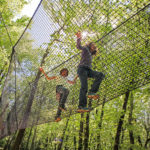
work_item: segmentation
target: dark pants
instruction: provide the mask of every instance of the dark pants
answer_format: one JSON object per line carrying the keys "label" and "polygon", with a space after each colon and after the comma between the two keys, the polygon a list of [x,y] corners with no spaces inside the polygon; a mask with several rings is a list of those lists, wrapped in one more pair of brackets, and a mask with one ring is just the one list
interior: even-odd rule
{"label": "dark pants", "polygon": [[56,118],[60,116],[61,115],[61,111],[60,107],[63,108],[65,108],[65,103],[69,94],[69,90],[61,85],[57,85],[56,88],[56,93],[59,93],[60,95],[59,104],[56,116]]}
{"label": "dark pants", "polygon": [[86,95],[88,90],[88,81],[87,83],[88,78],[94,78],[95,80],[92,85],[90,90],[88,91],[94,93],[96,93],[97,92],[102,81],[105,76],[103,73],[91,70],[90,68],[84,67],[79,67],[77,73],[78,73],[81,85],[79,99],[79,107],[86,107],[87,103],[87,99]]}

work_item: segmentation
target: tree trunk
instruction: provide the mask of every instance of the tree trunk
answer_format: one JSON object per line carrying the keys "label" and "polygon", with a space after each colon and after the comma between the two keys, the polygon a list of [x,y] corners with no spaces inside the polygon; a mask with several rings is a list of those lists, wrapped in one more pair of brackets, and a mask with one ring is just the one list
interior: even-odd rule
{"label": "tree trunk", "polygon": [[[28,121],[28,120],[30,113],[31,109],[35,94],[36,90],[37,90],[38,82],[40,78],[41,73],[39,69],[37,73],[37,74],[33,83],[33,86],[32,86],[30,94],[26,108],[23,118],[23,120],[20,126],[20,128],[26,128]],[[40,66],[42,66],[45,62],[45,60],[49,53],[49,50],[48,47],[43,55]],[[55,39],[49,44],[53,44],[54,43],[56,39]]]}
{"label": "tree trunk", "polygon": [[49,139],[47,136],[46,141],[44,145],[45,149],[48,149]]}
{"label": "tree trunk", "polygon": [[81,118],[80,125],[79,138],[79,143],[78,150],[82,150],[83,146],[83,126],[84,122],[83,124],[83,118],[84,114],[82,112],[81,114]]}
{"label": "tree trunk", "polygon": [[[100,120],[98,124],[98,127],[101,131],[103,117],[104,113],[105,97],[102,104],[101,116],[100,114]],[[101,148],[100,135],[100,131],[97,136],[97,149],[100,150]]]}
{"label": "tree trunk", "polygon": [[10,140],[12,138],[9,137],[6,144],[5,143],[4,150],[7,150],[8,148],[8,144],[9,146]]}
{"label": "tree trunk", "polygon": [[[67,143],[67,142],[69,138],[68,134],[67,136],[66,134],[66,138],[65,142]],[[65,145],[64,150],[68,150],[69,146],[68,148],[68,145]]]}
{"label": "tree trunk", "polygon": [[150,138],[146,140],[145,145],[146,150],[147,149],[147,145],[150,141]]}
{"label": "tree trunk", "polygon": [[115,138],[114,150],[118,150],[119,148],[120,140],[120,136],[123,123],[123,120],[125,116],[127,104],[129,95],[129,91],[127,91],[125,95],[125,97],[123,107],[123,112],[124,110],[123,115],[120,116],[122,117],[120,117],[117,129],[117,132]]}
{"label": "tree trunk", "polygon": [[25,150],[28,150],[28,147],[31,136],[33,127],[31,127],[27,141],[26,145]]}
{"label": "tree trunk", "polygon": [[76,137],[74,135],[74,150],[76,150]]}
{"label": "tree trunk", "polygon": [[140,146],[142,147],[142,143],[141,138],[142,137],[138,136],[138,141]]}
{"label": "tree trunk", "polygon": [[86,120],[86,124],[84,138],[84,150],[87,150],[88,148],[89,134],[89,117],[90,111],[88,114],[87,112]]}
{"label": "tree trunk", "polygon": [[9,135],[9,138],[6,145],[5,144],[4,150],[13,150],[11,148],[11,144],[15,138],[17,131],[11,138]]}
{"label": "tree trunk", "polygon": [[[21,144],[23,137],[24,137],[25,129],[20,129],[18,132],[18,134],[16,138],[17,141],[19,139],[18,143],[16,140],[15,143],[20,144]],[[37,126],[34,132],[34,136],[37,135],[35,133],[37,128]],[[43,88],[42,94],[40,95],[42,95],[45,88],[45,85]],[[41,104],[40,107],[42,104],[42,103],[43,102],[45,101],[42,99],[43,100],[42,102],[40,101],[40,105]],[[37,120],[38,122],[39,116],[38,114]],[[15,146],[16,145],[12,146],[15,147]],[[19,147],[18,144],[17,147]],[[31,146],[32,148],[32,143]],[[26,117],[28,117],[27,115]],[[32,90],[31,89],[31,91],[32,91]],[[40,111],[40,108],[39,109]],[[29,115],[29,114],[28,113],[28,115]],[[34,122],[34,121],[33,120],[33,122]],[[26,125],[25,124],[25,126],[26,126]],[[19,136],[19,137],[18,138],[18,136]],[[33,137],[33,138],[34,138],[35,137]],[[28,137],[28,139],[29,139],[29,138]],[[32,141],[33,143],[33,140]],[[28,146],[28,145],[27,144],[27,146]]]}
{"label": "tree trunk", "polygon": [[15,136],[11,137],[9,135],[9,137],[6,144],[5,145],[3,150],[9,150],[10,148],[11,143]]}
{"label": "tree trunk", "polygon": [[[132,119],[133,107],[133,94],[131,91],[130,102],[130,109],[128,121],[129,122],[129,126],[132,126],[132,121],[133,117]],[[134,138],[132,129],[129,129],[130,145],[131,144],[130,150],[132,150],[132,146],[134,143]]]}
{"label": "tree trunk", "polygon": [[123,144],[124,138],[124,133],[125,129],[122,127],[121,131],[122,130],[121,140],[121,144]]}
{"label": "tree trunk", "polygon": [[42,72],[38,71],[37,75],[31,90],[28,102],[26,108],[23,118],[23,120],[21,124],[20,128],[24,128],[24,130],[27,126],[28,120],[30,113],[31,109],[35,94],[37,88],[38,82],[40,78],[41,73]]}
{"label": "tree trunk", "polygon": [[[87,150],[88,149],[89,135],[89,124],[90,116],[90,112],[88,112],[86,116],[86,124],[84,138],[84,150]],[[91,108],[92,103],[92,99],[89,99],[89,102],[88,107]]]}
{"label": "tree trunk", "polygon": [[20,129],[18,132],[18,134],[16,138],[15,142],[12,148],[12,150],[19,150],[19,147],[21,143],[24,136],[25,130],[26,129]]}
{"label": "tree trunk", "polygon": [[[15,142],[16,146],[14,145],[13,147],[19,148],[19,145],[18,144],[21,144],[23,136],[24,136],[25,129],[27,125],[29,114],[30,116],[30,113],[33,101],[35,93],[37,88],[38,82],[40,78],[41,73],[39,70],[35,79],[34,82],[34,83],[31,90],[28,102],[26,108],[23,118],[23,120],[20,126],[21,129],[20,129],[17,137]],[[43,58],[41,62],[41,66],[44,62],[44,60],[48,54],[48,51],[46,51],[46,52],[43,56]],[[13,149],[16,150],[18,149]]]}
{"label": "tree trunk", "polygon": [[33,150],[34,148],[34,143],[36,135],[37,125],[34,130],[34,134],[32,140],[30,148],[30,150]]}
{"label": "tree trunk", "polygon": [[[41,144],[40,138],[38,142],[38,143],[35,149],[36,150],[41,150],[40,146]],[[31,150],[35,150],[33,149],[35,148],[31,149]]]}
{"label": "tree trunk", "polygon": [[66,130],[68,126],[69,119],[68,117],[66,125],[63,131],[63,134],[61,138],[62,141],[58,146],[57,150],[61,150],[63,143],[66,131]]}
{"label": "tree trunk", "polygon": [[[146,133],[146,139],[144,147],[147,148],[147,144],[150,142],[149,133],[150,133],[149,128],[150,130],[149,123],[149,116],[147,116],[147,120],[144,125],[144,126]],[[147,122],[147,123],[146,124],[146,122]]]}

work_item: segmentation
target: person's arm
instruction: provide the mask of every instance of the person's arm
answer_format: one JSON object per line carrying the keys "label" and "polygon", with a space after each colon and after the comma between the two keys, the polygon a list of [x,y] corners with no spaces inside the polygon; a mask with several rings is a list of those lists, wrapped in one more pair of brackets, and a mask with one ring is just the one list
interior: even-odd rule
{"label": "person's arm", "polygon": [[47,80],[50,80],[58,78],[57,77],[57,76],[48,77],[46,73],[45,73],[43,68],[41,67],[38,69],[43,73]]}
{"label": "person's arm", "polygon": [[76,44],[77,49],[82,50],[84,50],[84,48],[85,47],[81,46],[81,38],[82,40],[81,32],[79,30],[76,34],[77,38],[77,46]]}
{"label": "person's arm", "polygon": [[78,77],[78,74],[74,79],[73,81],[69,80],[68,79],[68,83],[73,84],[75,84]]}

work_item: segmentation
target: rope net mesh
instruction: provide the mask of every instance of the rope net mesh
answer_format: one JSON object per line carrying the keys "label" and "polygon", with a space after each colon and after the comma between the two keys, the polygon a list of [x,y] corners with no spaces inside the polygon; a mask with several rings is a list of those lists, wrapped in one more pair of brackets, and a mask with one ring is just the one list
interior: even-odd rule
{"label": "rope net mesh", "polygon": [[[123,94],[127,91],[140,87],[150,82],[150,44],[149,40],[150,20],[150,6],[148,0],[129,1],[104,1],[95,0],[91,1],[85,0],[81,1],[71,0],[42,0],[38,7],[21,37],[15,45],[9,70],[2,94],[1,107],[1,122],[0,138],[4,137],[13,133],[17,130],[35,125],[54,121],[57,111],[59,103],[56,99],[56,87],[58,83],[57,80],[52,80],[48,81],[39,71],[39,67],[42,66],[47,74],[50,76],[58,75],[62,68],[67,68],[69,71],[68,79],[72,80],[77,75],[77,69],[80,59],[80,52],[76,47],[76,39],[75,34],[78,30],[87,32],[87,36],[83,36],[82,45],[84,45],[90,41],[94,41],[99,51],[93,61],[92,68],[105,74],[105,78],[101,84],[98,93],[101,98],[92,101],[92,107],[94,108],[102,103],[103,100],[109,101]],[[80,82],[78,78],[76,84],[68,85],[69,93],[66,104],[67,111],[61,113],[61,118],[67,117],[74,113],[78,106],[80,86]],[[94,80],[89,79],[89,89],[93,81]]]}

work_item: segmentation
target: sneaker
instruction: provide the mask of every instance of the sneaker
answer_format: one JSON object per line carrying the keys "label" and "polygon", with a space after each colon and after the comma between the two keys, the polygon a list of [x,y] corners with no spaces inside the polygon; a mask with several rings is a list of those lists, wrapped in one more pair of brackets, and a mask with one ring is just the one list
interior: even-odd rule
{"label": "sneaker", "polygon": [[61,121],[61,118],[59,117],[58,116],[55,120],[55,122],[57,122]]}
{"label": "sneaker", "polygon": [[63,111],[67,111],[68,110],[64,107],[63,109],[63,107],[59,107],[59,109]]}
{"label": "sneaker", "polygon": [[96,99],[95,100],[99,98],[99,95],[95,93],[90,93],[89,91],[88,96],[88,98],[92,99]]}
{"label": "sneaker", "polygon": [[77,112],[82,113],[86,112],[90,112],[92,110],[86,107],[79,107],[77,110]]}

